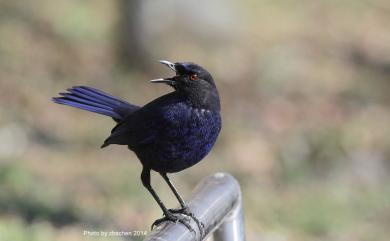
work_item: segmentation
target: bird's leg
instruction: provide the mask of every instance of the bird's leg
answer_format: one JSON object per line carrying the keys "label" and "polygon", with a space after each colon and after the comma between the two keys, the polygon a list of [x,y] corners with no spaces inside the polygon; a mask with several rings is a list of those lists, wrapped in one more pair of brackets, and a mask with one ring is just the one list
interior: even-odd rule
{"label": "bird's leg", "polygon": [[190,213],[183,213],[185,212],[189,212],[189,210],[181,196],[179,194],[177,190],[173,184],[168,177],[166,173],[160,173],[160,174],[164,179],[170,188],[171,190],[174,194],[180,204],[181,208],[180,210],[184,211],[179,213],[188,214]]}
{"label": "bird's leg", "polygon": [[192,228],[188,223],[186,219],[181,216],[177,216],[175,215],[167,209],[161,200],[153,189],[150,183],[150,169],[145,167],[144,167],[141,174],[141,180],[144,186],[151,194],[158,204],[162,210],[164,215],[164,217],[155,221],[152,225],[152,229],[156,226],[165,221],[171,221],[176,223],[179,222],[188,228],[191,232],[195,232]]}
{"label": "bird's leg", "polygon": [[177,209],[169,209],[169,212],[174,213],[178,213],[186,215],[192,218],[196,223],[199,229],[202,236],[203,236],[204,226],[204,224],[197,218],[195,216],[190,210],[182,198],[179,194],[177,190],[173,184],[170,180],[166,173],[164,173],[160,172],[160,174],[166,182],[174,194],[180,204],[181,208]]}

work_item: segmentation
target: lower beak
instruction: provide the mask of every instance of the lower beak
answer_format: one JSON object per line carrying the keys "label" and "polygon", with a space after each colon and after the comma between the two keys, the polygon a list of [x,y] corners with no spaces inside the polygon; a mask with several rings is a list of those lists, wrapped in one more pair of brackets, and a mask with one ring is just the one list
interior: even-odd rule
{"label": "lower beak", "polygon": [[150,80],[150,82],[155,83],[164,83],[172,86],[174,85],[174,81],[172,79],[168,78],[162,78],[158,79]]}

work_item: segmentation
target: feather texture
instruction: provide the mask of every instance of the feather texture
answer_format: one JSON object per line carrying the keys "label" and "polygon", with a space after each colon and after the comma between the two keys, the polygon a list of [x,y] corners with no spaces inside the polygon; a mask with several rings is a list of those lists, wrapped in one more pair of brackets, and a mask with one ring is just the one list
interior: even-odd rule
{"label": "feather texture", "polygon": [[127,102],[102,91],[95,89],[91,87],[83,86],[76,86],[69,88],[67,93],[60,93],[61,97],[56,97],[52,98],[53,102],[74,107],[96,113],[108,116],[113,118],[118,122],[124,119],[126,116],[139,109],[140,107],[131,104]]}

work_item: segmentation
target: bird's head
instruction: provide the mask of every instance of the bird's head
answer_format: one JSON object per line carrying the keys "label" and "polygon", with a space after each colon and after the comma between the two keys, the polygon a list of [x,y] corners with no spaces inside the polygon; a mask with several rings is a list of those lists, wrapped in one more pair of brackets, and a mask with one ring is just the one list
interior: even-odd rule
{"label": "bird's head", "polygon": [[173,63],[165,60],[161,60],[160,63],[164,64],[177,73],[174,77],[167,78],[163,78],[151,80],[151,82],[156,83],[163,83],[167,84],[172,87],[177,91],[184,94],[189,97],[192,102],[199,107],[203,108],[205,107],[209,107],[208,105],[212,104],[214,109],[215,108],[219,109],[219,98],[217,89],[215,84],[213,78],[209,72],[202,67],[194,63],[190,62],[179,62]]}
{"label": "bird's head", "polygon": [[151,80],[151,82],[156,83],[163,83],[167,84],[180,91],[186,89],[195,91],[199,88],[215,88],[214,80],[209,72],[202,67],[194,63],[188,62],[181,62],[173,63],[165,60],[161,60],[160,63],[164,64],[177,73],[174,77]]}

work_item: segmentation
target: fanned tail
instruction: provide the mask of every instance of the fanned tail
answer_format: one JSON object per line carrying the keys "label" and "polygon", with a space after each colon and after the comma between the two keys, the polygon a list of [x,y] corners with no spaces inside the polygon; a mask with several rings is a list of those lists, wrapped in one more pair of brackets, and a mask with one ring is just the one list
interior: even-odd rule
{"label": "fanned tail", "polygon": [[53,102],[70,106],[111,117],[118,122],[125,118],[128,115],[140,108],[125,101],[104,92],[91,87],[85,86],[76,86],[69,88],[67,93],[60,93],[61,97],[56,97],[52,98]]}

